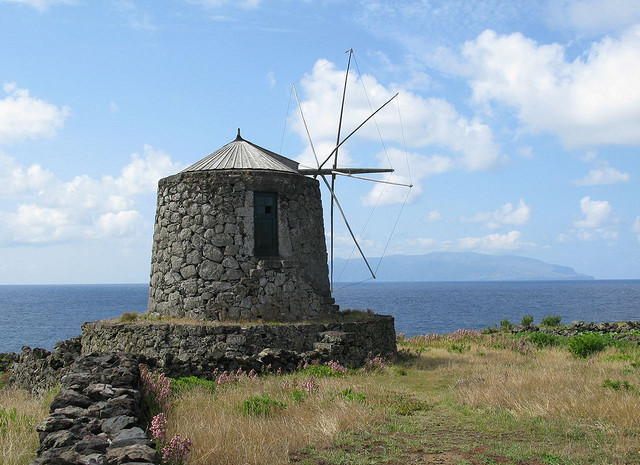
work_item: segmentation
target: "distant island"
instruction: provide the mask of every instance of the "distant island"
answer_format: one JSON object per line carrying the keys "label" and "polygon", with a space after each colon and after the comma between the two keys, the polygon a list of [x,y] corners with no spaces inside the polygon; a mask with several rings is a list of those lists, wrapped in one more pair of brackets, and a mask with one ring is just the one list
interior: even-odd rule
{"label": "distant island", "polygon": [[[384,258],[376,276],[379,281],[469,281],[556,280],[593,280],[594,277],[578,273],[571,267],[545,263],[540,260],[512,255],[494,255],[466,252],[435,252],[423,255],[391,255]],[[359,259],[346,260],[338,257],[334,265],[334,281],[355,282],[370,278],[365,264]],[[368,260],[375,269],[380,259],[375,257]]]}

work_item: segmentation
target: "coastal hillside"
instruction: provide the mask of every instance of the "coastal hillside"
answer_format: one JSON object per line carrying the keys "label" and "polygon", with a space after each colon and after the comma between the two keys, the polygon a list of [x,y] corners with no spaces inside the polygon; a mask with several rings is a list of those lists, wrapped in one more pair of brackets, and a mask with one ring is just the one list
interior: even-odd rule
{"label": "coastal hillside", "polygon": [[[462,253],[450,252],[434,252],[426,255],[397,255],[385,256],[376,275],[378,280],[383,281],[497,281],[520,280],[593,280],[592,276],[579,274],[572,267],[546,263],[540,260],[512,255],[492,255],[466,252]],[[370,277],[363,261],[355,258],[348,261],[337,257],[334,267],[334,280],[344,282],[356,282]],[[369,260],[374,270],[380,259],[375,257]]]}

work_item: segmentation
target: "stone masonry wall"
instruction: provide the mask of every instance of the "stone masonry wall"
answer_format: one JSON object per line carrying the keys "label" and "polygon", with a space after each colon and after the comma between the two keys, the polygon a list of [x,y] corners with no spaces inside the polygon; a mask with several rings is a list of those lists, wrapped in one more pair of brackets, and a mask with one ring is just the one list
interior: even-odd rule
{"label": "stone masonry wall", "polygon": [[129,464],[148,465],[160,463],[158,455],[140,425],[140,401],[138,361],[136,357],[110,354],[93,354],[78,359],[61,379],[61,389],[51,404],[49,416],[36,426],[40,442],[38,457],[30,465],[114,465]]}
{"label": "stone masonry wall", "polygon": [[[329,315],[337,311],[329,290],[327,259],[319,186],[316,180],[292,173],[251,170],[213,170],[181,173],[160,180],[152,255],[149,306],[150,313],[204,320],[252,320],[283,321],[306,320]],[[279,257],[254,257],[253,195],[255,191],[277,193]]]}
{"label": "stone masonry wall", "polygon": [[286,372],[295,370],[300,363],[317,361],[322,362],[336,360],[347,366],[362,366],[368,356],[380,355],[391,358],[396,352],[394,321],[391,316],[375,316],[366,321],[298,324],[254,325],[247,326],[211,324],[196,325],[161,323],[138,323],[122,324],[106,322],[84,323],[83,328],[82,353],[103,352],[128,353],[143,356],[149,365],[171,377],[191,376],[210,377],[215,369],[254,369],[259,372],[270,364],[273,370],[281,369]]}

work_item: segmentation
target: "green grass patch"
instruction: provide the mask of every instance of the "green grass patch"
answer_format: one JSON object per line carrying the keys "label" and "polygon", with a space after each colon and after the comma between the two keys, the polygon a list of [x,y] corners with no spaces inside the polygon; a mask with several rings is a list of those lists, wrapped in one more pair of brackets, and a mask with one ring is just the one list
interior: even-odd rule
{"label": "green grass patch", "polygon": [[284,409],[288,403],[277,400],[268,394],[263,394],[259,396],[252,396],[246,399],[245,400],[240,407],[241,412],[250,416],[268,416],[275,411]]}
{"label": "green grass patch", "polygon": [[201,389],[213,392],[217,387],[217,383],[203,378],[199,378],[194,376],[186,377],[172,379],[171,390],[175,393],[183,392],[195,389]]}

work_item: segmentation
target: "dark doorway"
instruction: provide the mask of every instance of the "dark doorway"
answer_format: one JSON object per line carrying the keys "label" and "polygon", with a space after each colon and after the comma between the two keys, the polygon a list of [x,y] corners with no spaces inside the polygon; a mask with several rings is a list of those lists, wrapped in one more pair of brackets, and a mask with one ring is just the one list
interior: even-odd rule
{"label": "dark doorway", "polygon": [[277,213],[277,200],[276,193],[270,192],[254,192],[254,254],[257,256],[278,256]]}

